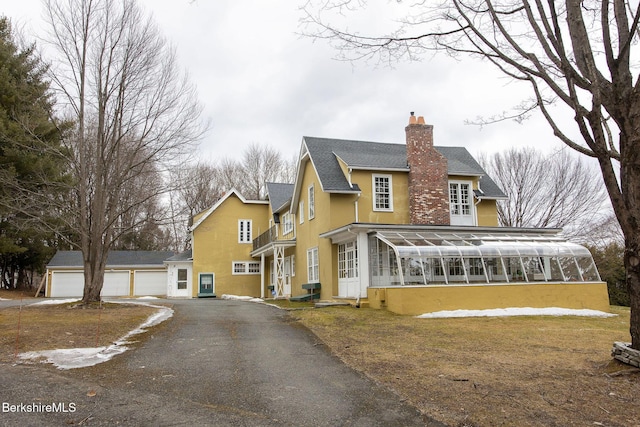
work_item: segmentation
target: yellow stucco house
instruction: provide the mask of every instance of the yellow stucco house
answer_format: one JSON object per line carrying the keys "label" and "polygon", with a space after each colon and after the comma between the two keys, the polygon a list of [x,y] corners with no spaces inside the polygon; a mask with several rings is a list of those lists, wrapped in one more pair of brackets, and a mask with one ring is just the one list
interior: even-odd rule
{"label": "yellow stucco house", "polygon": [[196,216],[192,230],[192,252],[168,260],[169,296],[207,296],[227,294],[261,297],[337,300],[386,309],[403,314],[418,314],[440,310],[518,307],[556,307],[608,310],[609,305],[606,284],[601,281],[591,256],[585,248],[561,239],[558,229],[521,229],[498,227],[496,202],[506,196],[465,148],[433,146],[433,126],[412,114],[405,129],[406,144],[399,144],[307,137],[302,140],[295,184],[266,183],[267,200],[247,200],[235,190],[230,191],[210,209]]}

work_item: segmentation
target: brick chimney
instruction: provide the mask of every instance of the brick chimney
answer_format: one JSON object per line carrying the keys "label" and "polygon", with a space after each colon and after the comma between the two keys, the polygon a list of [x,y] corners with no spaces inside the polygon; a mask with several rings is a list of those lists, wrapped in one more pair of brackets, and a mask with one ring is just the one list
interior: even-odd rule
{"label": "brick chimney", "polygon": [[406,134],[406,144],[407,160],[409,168],[409,202],[410,220],[412,224],[445,225],[450,225],[448,177],[448,170],[447,159],[433,147],[433,126],[425,124],[423,116],[415,118],[413,111],[410,116],[409,125],[405,128]]}

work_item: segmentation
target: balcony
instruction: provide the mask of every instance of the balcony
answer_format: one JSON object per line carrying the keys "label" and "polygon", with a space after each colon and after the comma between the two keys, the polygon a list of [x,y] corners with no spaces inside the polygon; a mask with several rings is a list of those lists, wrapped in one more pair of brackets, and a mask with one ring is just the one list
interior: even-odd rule
{"label": "balcony", "polygon": [[278,240],[278,236],[277,225],[274,225],[265,232],[260,235],[255,239],[253,241],[253,251],[255,251],[277,240]]}

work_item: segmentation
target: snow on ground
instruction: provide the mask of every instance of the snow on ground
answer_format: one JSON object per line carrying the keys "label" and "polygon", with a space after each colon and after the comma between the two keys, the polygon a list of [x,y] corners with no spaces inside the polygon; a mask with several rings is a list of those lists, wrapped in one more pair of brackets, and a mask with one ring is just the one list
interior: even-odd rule
{"label": "snow on ground", "polygon": [[260,298],[257,298],[249,296],[241,296],[224,294],[221,297],[221,299],[237,300],[255,302],[264,302],[264,300]]}
{"label": "snow on ground", "polygon": [[79,299],[81,298],[71,298],[69,299],[46,299],[42,301],[34,303],[28,305],[51,305],[60,304],[73,303],[81,300]]}
{"label": "snow on ground", "polygon": [[519,307],[517,308],[491,309],[483,310],[464,310],[442,311],[422,314],[416,317],[421,318],[450,318],[473,317],[491,317],[514,316],[572,316],[595,317],[613,317],[618,315],[595,310],[585,309],[570,309],[554,307],[542,308]]}
{"label": "snow on ground", "polygon": [[[110,301],[108,302],[126,303],[132,303],[144,305],[159,309],[151,315],[139,326],[109,346],[105,347],[62,349],[27,352],[19,354],[19,357],[24,360],[34,360],[52,364],[59,369],[64,370],[91,366],[108,361],[115,356],[122,353],[128,349],[127,344],[132,343],[131,338],[134,336],[145,332],[147,328],[159,324],[172,317],[174,312],[171,308],[145,303],[118,301]],[[77,301],[75,298],[71,300],[48,300],[37,304],[46,304],[65,303]]]}

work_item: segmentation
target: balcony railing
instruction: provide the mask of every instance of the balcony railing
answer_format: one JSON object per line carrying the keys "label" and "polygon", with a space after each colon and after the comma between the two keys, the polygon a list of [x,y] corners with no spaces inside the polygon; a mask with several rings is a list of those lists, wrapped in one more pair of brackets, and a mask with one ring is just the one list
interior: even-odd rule
{"label": "balcony railing", "polygon": [[265,232],[260,235],[255,239],[253,241],[253,249],[254,251],[267,245],[277,240],[278,236],[277,229],[277,225],[274,225]]}

